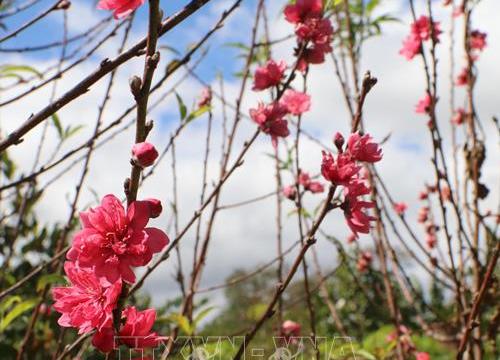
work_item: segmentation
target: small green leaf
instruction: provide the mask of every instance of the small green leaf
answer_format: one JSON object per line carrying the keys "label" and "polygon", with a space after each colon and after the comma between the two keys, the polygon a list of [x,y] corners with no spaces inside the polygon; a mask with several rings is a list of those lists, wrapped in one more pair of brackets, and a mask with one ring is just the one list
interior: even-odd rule
{"label": "small green leaf", "polygon": [[225,43],[224,46],[229,47],[245,50],[249,51],[250,49],[249,47],[240,42],[227,42],[229,43]]}
{"label": "small green leaf", "polygon": [[50,284],[61,283],[65,283],[65,281],[64,277],[58,274],[47,274],[41,277],[40,277],[37,283],[36,289],[39,291],[43,290],[46,286]]}
{"label": "small green leaf", "polygon": [[364,359],[369,360],[376,360],[376,357],[368,352],[368,351],[361,349],[355,351],[355,354],[358,355],[362,356]]}
{"label": "small green leaf", "polygon": [[4,317],[0,318],[0,332],[2,332],[9,326],[11,322],[24,313],[35,307],[39,300],[35,298],[33,299],[29,299],[19,303]]}
{"label": "small green leaf", "polygon": [[183,314],[173,313],[168,316],[168,319],[175,323],[179,326],[182,331],[188,335],[192,334],[194,329],[192,327],[189,322],[188,318],[182,315]]}
{"label": "small green leaf", "polygon": [[60,140],[63,140],[64,138],[64,131],[61,124],[59,116],[55,113],[51,116],[51,117],[54,124],[58,133]]}
{"label": "small green leaf", "polygon": [[21,302],[22,300],[23,299],[19,296],[17,295],[13,295],[4,299],[0,304],[0,316],[10,307],[15,303],[17,302]]}
{"label": "small green leaf", "polygon": [[175,93],[177,100],[178,104],[179,112],[181,119],[182,120],[184,120],[186,118],[187,112],[187,108],[179,94],[177,92]]}
{"label": "small green leaf", "polygon": [[25,72],[29,73],[34,74],[40,78],[43,78],[43,74],[39,72],[39,71],[32,67],[27,65],[14,65],[6,64],[8,65],[4,65],[0,66],[0,76],[2,76],[5,74],[16,74],[20,72]]}
{"label": "small green leaf", "polygon": [[179,60],[175,59],[170,62],[169,63],[166,67],[166,72],[167,74],[171,74],[177,70],[182,63]]}
{"label": "small green leaf", "polygon": [[211,107],[209,105],[205,105],[205,106],[200,107],[189,114],[186,120],[186,122],[189,122],[199,117],[205,113],[210,110]]}
{"label": "small green leaf", "polygon": [[64,139],[66,139],[77,133],[77,132],[83,128],[84,128],[84,125],[78,125],[74,127],[69,126],[65,129],[64,134]]}
{"label": "small green leaf", "polygon": [[195,317],[193,321],[193,325],[196,327],[201,321],[202,320],[215,308],[214,306],[210,306],[200,311]]}

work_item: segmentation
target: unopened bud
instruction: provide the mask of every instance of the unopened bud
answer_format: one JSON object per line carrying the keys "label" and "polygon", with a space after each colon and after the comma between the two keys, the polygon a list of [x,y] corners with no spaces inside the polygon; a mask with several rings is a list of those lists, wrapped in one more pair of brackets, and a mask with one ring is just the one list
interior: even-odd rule
{"label": "unopened bud", "polygon": [[135,96],[139,95],[142,85],[142,81],[140,77],[136,75],[134,75],[129,79],[129,83],[132,94]]}

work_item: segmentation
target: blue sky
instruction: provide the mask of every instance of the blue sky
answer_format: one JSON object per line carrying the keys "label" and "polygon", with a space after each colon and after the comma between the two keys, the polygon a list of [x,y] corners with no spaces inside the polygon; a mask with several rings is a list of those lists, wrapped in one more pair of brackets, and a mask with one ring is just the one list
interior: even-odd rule
{"label": "blue sky", "polygon": [[[217,72],[222,72],[226,77],[232,75],[239,67],[239,62],[234,60],[238,53],[236,49],[226,46],[226,43],[243,41],[250,28],[252,22],[239,22],[238,27],[239,31],[225,34],[224,39],[214,36],[210,43],[211,50],[206,60],[199,68],[199,72],[207,81],[211,81]],[[0,44],[0,48],[15,48],[41,45],[61,40],[63,28],[63,11],[54,11],[50,15],[24,31],[16,37]],[[213,15],[220,7],[221,3],[230,3],[216,0],[208,4],[192,17],[184,21],[182,25],[161,38],[159,44],[172,47],[183,53],[185,49],[197,39],[198,32],[194,32],[188,29],[199,28],[200,23],[206,18],[213,20],[217,19]],[[52,5],[53,1],[43,0],[18,15],[3,19],[7,31],[0,30],[0,34],[4,35],[24,24]],[[68,37],[78,35],[85,27],[95,24],[109,16],[110,12],[96,9],[94,1],[72,0],[72,6],[92,12],[93,17],[91,23],[75,27],[70,24]],[[52,48],[47,50],[24,53],[24,62],[54,59],[60,54],[60,48]],[[148,8],[146,4],[138,9],[132,31],[142,35],[147,27],[147,14]],[[163,0],[161,6],[166,15],[172,14],[183,7],[186,2],[177,0],[173,1]],[[72,43],[68,48],[68,53],[83,42],[79,40]],[[251,8],[255,0],[243,1],[242,7]],[[114,19],[105,29],[105,33],[109,31],[115,23]],[[98,61],[103,57],[99,53],[91,59]],[[166,52],[162,52],[164,56],[169,54]]]}

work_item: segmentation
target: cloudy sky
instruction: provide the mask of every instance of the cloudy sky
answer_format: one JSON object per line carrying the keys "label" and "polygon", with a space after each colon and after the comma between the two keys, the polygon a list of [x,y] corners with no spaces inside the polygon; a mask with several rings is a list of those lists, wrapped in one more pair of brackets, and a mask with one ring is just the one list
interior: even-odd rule
{"label": "cloudy sky", "polygon": [[[409,13],[406,1],[384,0],[379,12],[393,15],[402,21],[383,27],[383,35],[369,40],[363,50],[361,71],[369,70],[380,80],[367,99],[364,113],[366,128],[378,141],[391,134],[384,148],[385,157],[378,166],[395,199],[409,203],[409,216],[412,223],[418,210],[417,195],[425,182],[433,179],[430,164],[429,138],[425,118],[414,113],[414,106],[426,91],[420,59],[408,62],[397,53],[408,31]],[[219,284],[236,268],[253,269],[275,257],[275,198],[270,198],[250,205],[220,212],[217,217],[201,287]],[[249,42],[256,0],[243,0],[242,5],[208,43],[206,59],[194,70],[202,80],[218,88],[216,75],[223,74],[228,100],[233,101],[240,87],[240,80],[232,75],[241,69],[238,51],[227,44],[233,42]],[[496,134],[490,118],[499,113],[498,84],[500,80],[500,29],[497,18],[500,11],[500,1],[482,0],[474,14],[473,27],[488,32],[488,46],[478,62],[477,107],[486,133]],[[311,69],[308,87],[312,100],[312,109],[303,119],[304,128],[327,145],[335,131],[347,132],[349,119],[331,61]],[[177,161],[179,226],[185,225],[199,205],[207,120],[204,116],[191,124],[180,136],[176,144]],[[109,193],[121,196],[123,180],[130,174],[129,150],[133,142],[133,132],[131,128],[117,136],[96,151],[79,205],[79,210],[96,204],[96,198]],[[275,190],[274,164],[267,154],[273,152],[269,138],[262,136],[249,151],[244,162],[227,183],[222,193],[221,204],[229,204],[253,198]],[[229,0],[213,0],[210,4],[161,39],[162,57],[157,76],[161,75],[166,64],[177,57],[168,47],[182,53],[217,21],[221,13],[234,2]],[[59,156],[86,139],[92,132],[107,81],[105,77],[86,94],[57,113],[64,125],[84,125],[83,130],[64,144],[58,152]],[[37,210],[43,223],[65,223],[82,165],[75,165],[46,190]],[[48,103],[53,88],[49,85],[18,101],[0,108],[0,127],[2,134],[7,134]],[[62,39],[63,12],[56,12],[17,37],[0,45],[1,50],[45,44]],[[128,89],[128,77],[142,73],[143,58],[135,58],[118,70],[110,101],[104,114],[104,122],[109,124],[134,102]],[[170,212],[167,204],[172,201],[171,157],[169,153],[140,191],[140,197],[157,197],[164,203],[165,213],[153,222],[155,226],[166,228]],[[180,121],[175,96],[168,96],[150,115],[156,125],[149,139],[159,148],[163,148]],[[73,68],[57,83],[56,94],[62,94],[80,79],[93,71],[104,58],[116,56],[123,28],[114,39],[94,52],[87,61]],[[439,122],[444,133],[446,148],[450,149],[448,92],[449,60],[447,35],[438,47],[440,101],[438,105]],[[74,0],[68,12],[68,33],[70,37],[79,34],[110,14],[96,9],[93,1]],[[172,257],[146,281],[145,290],[151,290],[156,304],[180,294],[173,277],[177,264]],[[52,49],[44,52],[2,53],[1,64],[27,64],[43,72],[57,62],[61,50]],[[487,139],[488,159],[482,176],[493,192],[482,209],[495,208],[498,203],[498,138],[494,135]],[[30,170],[43,125],[26,135],[25,142],[9,151],[20,167],[19,174]],[[214,130],[209,167],[210,184],[217,179],[221,136],[221,105],[214,102]],[[290,34],[293,28],[280,17],[284,1],[272,1],[268,7],[272,39],[278,39]],[[304,170],[317,175],[321,160],[321,148],[305,139],[301,146],[301,162]],[[190,108],[203,88],[196,79],[189,77],[177,87],[177,91]],[[8,31],[0,30],[0,37],[51,5],[51,1],[43,0],[21,16],[5,19]],[[331,213],[323,228],[342,239],[349,233],[340,213]],[[189,274],[195,233],[191,231],[180,241],[185,274]],[[325,270],[336,264],[335,248],[324,240],[316,244]],[[147,5],[139,10],[128,44],[132,44],[145,35]],[[239,129],[233,155],[237,154],[256,126],[245,119]],[[294,43],[291,39],[273,48],[273,57],[291,63]],[[284,231],[285,248],[297,240],[296,218],[285,216]],[[50,158],[57,142],[57,130],[50,124],[41,163]],[[450,13],[435,0],[435,18],[441,21],[443,30],[449,31]],[[244,98],[244,112],[266,96],[248,91]],[[184,1],[161,1],[165,14],[171,14],[184,5]],[[71,160],[40,177],[39,184],[43,186],[68,165]],[[183,74],[177,74],[152,98],[152,102],[171,88]],[[27,88],[0,91],[0,101],[4,102]],[[367,235],[360,240],[361,247],[370,248],[373,240]],[[307,195],[306,202],[312,210],[320,198]],[[464,92],[460,88],[456,93],[458,105],[464,101]],[[213,304],[221,304],[221,293],[212,293]],[[457,49],[456,72],[461,68],[461,52]],[[417,13],[423,13],[423,1],[417,1]],[[112,22],[98,34],[104,35],[111,30]],[[68,54],[79,46],[77,42],[68,48]],[[76,57],[66,61],[65,67],[75,61]],[[284,214],[293,209],[287,203]],[[458,19],[458,28],[462,28],[462,19]],[[285,182],[293,181],[287,174]],[[422,236],[422,228],[415,227]],[[286,257],[289,264],[293,255]]]}

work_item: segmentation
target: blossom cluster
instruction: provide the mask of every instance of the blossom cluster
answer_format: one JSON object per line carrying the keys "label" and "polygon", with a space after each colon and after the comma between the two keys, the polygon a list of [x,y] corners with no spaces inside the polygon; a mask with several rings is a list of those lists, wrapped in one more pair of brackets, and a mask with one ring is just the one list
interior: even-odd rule
{"label": "blossom cluster", "polygon": [[[285,73],[288,68],[287,62],[271,60],[256,69],[254,76],[253,91],[259,91],[276,88],[278,97],[269,104],[260,102],[256,108],[250,109],[250,116],[263,132],[271,136],[273,146],[277,146],[277,138],[286,138],[290,133],[286,117],[290,115],[298,116],[310,110],[311,102],[308,94],[291,89],[285,77]],[[333,33],[333,28],[329,19],[324,17],[323,2],[319,0],[297,0],[295,4],[287,5],[284,11],[285,19],[294,25],[298,45],[296,51],[297,60],[292,70],[305,71],[309,64],[319,64],[324,62],[325,54],[331,51],[331,44]]]}
{"label": "blossom cluster", "polygon": [[304,190],[313,194],[316,194],[324,192],[324,187],[321,182],[312,180],[312,179],[309,173],[303,171],[299,171],[299,175],[297,179],[297,183],[291,185],[285,186],[282,190],[283,195],[287,198],[291,200],[295,200],[297,195],[297,187],[302,186]]}
{"label": "blossom cluster", "polygon": [[[435,248],[438,240],[437,234],[439,227],[435,223],[431,213],[431,209],[428,203],[420,208],[418,212],[417,219],[418,222],[423,225],[425,233],[425,241],[428,248],[431,249]],[[426,185],[426,189],[420,192],[419,196],[419,200],[424,201],[428,201],[430,194],[437,192],[437,186],[433,185]],[[451,193],[450,189],[445,185],[441,185],[441,193],[438,195],[445,201],[449,200]]]}
{"label": "blossom cluster", "polygon": [[298,69],[302,71],[306,70],[308,64],[322,64],[325,60],[325,54],[329,53],[332,49],[331,44],[333,33],[333,28],[329,19],[324,17],[323,0],[297,0],[295,4],[287,5],[284,11],[285,19],[295,26],[295,33],[298,45],[295,53],[299,56],[298,65]]}
{"label": "blossom cluster", "polygon": [[362,200],[364,196],[371,192],[366,180],[366,174],[361,171],[363,168],[362,163],[374,163],[382,160],[382,151],[378,144],[373,141],[372,137],[368,134],[362,135],[358,132],[350,134],[344,150],[344,138],[340,133],[336,133],[334,141],[339,153],[335,156],[327,152],[323,152],[323,159],[321,167],[321,171],[324,178],[335,186],[342,186],[344,190],[344,201],[341,206],[343,210],[347,223],[353,234],[356,238],[359,233],[368,233],[370,228],[370,222],[376,219],[366,213],[366,209],[373,208],[375,204],[371,201]]}
{"label": "blossom cluster", "polygon": [[[82,229],[75,234],[72,245],[67,254],[64,269],[70,284],[66,287],[56,287],[52,289],[55,310],[62,314],[58,320],[60,326],[78,328],[79,335],[95,331],[91,343],[103,352],[108,352],[121,343],[133,348],[142,348],[156,346],[158,339],[157,334],[151,331],[156,315],[154,308],[139,312],[134,306],[125,307],[120,315],[118,333],[115,332],[113,314],[126,284],[133,284],[136,280],[134,268],[147,265],[151,261],[153,254],[160,252],[169,242],[168,236],[160,229],[146,226],[150,219],[159,216],[162,210],[161,202],[155,198],[131,202],[126,210],[118,198],[111,194],[103,197],[100,205],[80,213]],[[150,166],[158,155],[156,149],[149,143],[134,144],[132,151],[133,162],[140,166]],[[115,344],[115,337],[121,340]]]}
{"label": "blossom cluster", "polygon": [[431,21],[429,17],[422,15],[411,24],[411,30],[409,35],[404,39],[402,48],[399,53],[405,57],[408,61],[412,59],[421,52],[423,42],[432,39],[434,43],[439,43],[439,36],[441,33],[440,24],[439,22]]}

